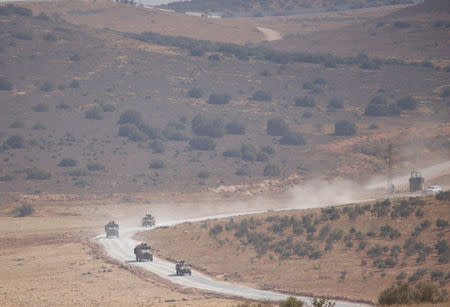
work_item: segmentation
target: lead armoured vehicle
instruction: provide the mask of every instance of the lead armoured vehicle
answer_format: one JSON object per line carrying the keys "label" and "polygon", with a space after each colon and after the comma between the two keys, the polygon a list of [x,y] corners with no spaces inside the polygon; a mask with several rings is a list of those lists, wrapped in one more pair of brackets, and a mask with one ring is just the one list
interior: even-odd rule
{"label": "lead armoured vehicle", "polygon": [[148,261],[153,261],[153,255],[151,247],[145,243],[141,243],[134,248],[134,253],[136,256],[136,261],[140,262],[141,261],[150,260]]}
{"label": "lead armoured vehicle", "polygon": [[185,274],[191,275],[191,266],[188,264],[183,260],[176,263],[176,274],[179,275],[187,275]]}
{"label": "lead armoured vehicle", "polygon": [[146,215],[142,220],[142,227],[151,227],[155,226],[155,217],[150,214],[146,214]]}
{"label": "lead armoured vehicle", "polygon": [[105,226],[106,237],[108,238],[113,236],[118,237],[119,237],[119,225],[113,221],[109,221]]}

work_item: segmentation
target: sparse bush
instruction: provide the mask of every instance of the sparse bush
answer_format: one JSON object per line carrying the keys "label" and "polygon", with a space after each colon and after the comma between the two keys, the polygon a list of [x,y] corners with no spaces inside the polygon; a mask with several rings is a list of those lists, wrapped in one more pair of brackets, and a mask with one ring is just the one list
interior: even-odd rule
{"label": "sparse bush", "polygon": [[223,230],[223,228],[221,224],[217,224],[209,230],[209,235],[212,237],[214,237],[221,233]]}
{"label": "sparse bush", "polygon": [[199,48],[194,48],[190,50],[191,57],[192,56],[200,57],[203,56],[205,54],[204,50],[203,50]]}
{"label": "sparse bush", "polygon": [[187,95],[187,97],[192,98],[202,98],[204,95],[203,90],[199,88],[193,88],[191,89],[190,89]]}
{"label": "sparse bush", "polygon": [[261,90],[257,90],[252,96],[251,99],[257,101],[270,101],[272,100],[272,96],[270,92],[265,91]]}
{"label": "sparse bush", "polygon": [[77,54],[73,54],[70,58],[71,61],[76,62],[80,61],[81,59],[79,55]]}
{"label": "sparse bush", "polygon": [[202,115],[197,115],[192,119],[191,124],[192,130],[196,135],[203,136],[207,136],[217,138],[223,137],[224,133],[224,123],[222,119],[218,118],[210,118],[206,116]]}
{"label": "sparse bush", "polygon": [[88,119],[100,120],[103,119],[103,109],[98,106],[94,106],[90,108],[85,112],[85,118]]}
{"label": "sparse bush", "polygon": [[266,130],[268,135],[275,136],[281,136],[286,135],[289,131],[289,127],[287,123],[282,119],[278,118],[272,118],[267,121],[267,126]]}
{"label": "sparse bush", "polygon": [[306,111],[308,112],[304,112],[302,115],[302,118],[311,118],[313,116],[312,112]]}
{"label": "sparse bush", "polygon": [[200,137],[195,137],[190,140],[189,144],[193,149],[200,150],[208,151],[215,150],[216,146],[216,144],[212,138],[211,137],[203,136],[198,136]]}
{"label": "sparse bush", "polygon": [[46,13],[42,12],[40,13],[38,13],[40,14],[36,16],[36,19],[48,21],[50,20],[49,16]]}
{"label": "sparse bush", "polygon": [[264,169],[263,175],[266,177],[279,177],[280,175],[280,168],[276,165],[272,164],[268,164]]}
{"label": "sparse bush", "polygon": [[240,167],[235,173],[236,175],[241,176],[250,176],[251,172],[250,167],[248,165],[244,165]]}
{"label": "sparse bush", "polygon": [[49,81],[45,81],[40,88],[41,91],[50,92],[54,90],[54,88],[53,84]]}
{"label": "sparse bush", "polygon": [[159,128],[153,126],[146,123],[141,122],[137,127],[140,131],[144,133],[149,139],[154,139],[161,138],[161,132]]}
{"label": "sparse bush", "polygon": [[450,97],[450,87],[448,86],[446,87],[444,87],[441,94],[441,97]]}
{"label": "sparse bush", "polygon": [[237,121],[233,121],[226,124],[225,129],[227,134],[242,135],[246,134],[245,133],[245,125],[240,122]]}
{"label": "sparse bush", "polygon": [[31,33],[19,32],[17,33],[15,33],[11,34],[11,37],[22,40],[32,40],[32,36]]}
{"label": "sparse bush", "polygon": [[16,6],[10,3],[5,6],[1,6],[0,9],[0,15],[6,15],[13,14],[25,16],[32,16],[32,10],[27,8]]}
{"label": "sparse bush", "polygon": [[189,140],[189,135],[184,131],[169,127],[168,127],[162,131],[163,136],[172,141],[184,141]]}
{"label": "sparse bush", "polygon": [[56,106],[56,108],[64,110],[67,110],[71,108],[70,105],[69,105],[65,103],[60,103],[60,104]]}
{"label": "sparse bush", "polygon": [[4,174],[6,175],[1,175],[0,178],[0,182],[8,182],[14,180],[14,176],[10,174]]}
{"label": "sparse bush", "polygon": [[381,62],[380,61],[372,60],[368,59],[368,60],[362,62],[359,67],[362,69],[375,70],[380,68],[381,64]]}
{"label": "sparse bush", "polygon": [[24,217],[32,215],[35,211],[33,207],[30,205],[26,204],[22,204],[22,205],[12,210],[11,214],[15,216],[13,217]]}
{"label": "sparse bush", "polygon": [[216,53],[209,55],[208,58],[209,61],[220,61],[221,59],[220,60],[220,55]]}
{"label": "sparse bush", "polygon": [[75,167],[77,165],[77,161],[75,159],[69,158],[63,158],[58,164],[59,167]]}
{"label": "sparse bush", "polygon": [[57,41],[58,37],[57,39],[57,36],[51,33],[48,33],[43,35],[43,39],[47,41],[51,41],[53,42]]}
{"label": "sparse bush", "polygon": [[279,306],[280,307],[302,307],[304,303],[300,300],[298,300],[294,297],[291,296],[286,299],[287,300],[280,301]]}
{"label": "sparse bush", "polygon": [[365,115],[368,116],[396,116],[400,115],[400,108],[395,104],[390,104],[384,96],[375,96],[370,102],[365,109]]}
{"label": "sparse bush", "polygon": [[92,161],[87,163],[87,169],[90,171],[101,171],[105,170],[105,166],[101,163],[97,161]]}
{"label": "sparse bush", "polygon": [[25,126],[23,122],[19,120],[16,120],[8,127],[16,129],[19,128],[24,128]]}
{"label": "sparse bush", "polygon": [[90,184],[88,180],[84,179],[80,179],[80,180],[75,181],[73,185],[74,186],[80,188],[84,188],[90,186]]}
{"label": "sparse bush", "polygon": [[412,110],[416,109],[417,105],[417,101],[413,98],[410,96],[406,96],[408,97],[404,97],[397,100],[397,104],[401,109],[406,110]]}
{"label": "sparse bush", "polygon": [[437,200],[443,200],[450,201],[450,190],[448,191],[443,191],[437,194],[435,197]]}
{"label": "sparse bush", "polygon": [[161,169],[165,168],[165,164],[164,161],[157,159],[150,162],[152,163],[149,164],[149,168],[154,169]]}
{"label": "sparse bush", "polygon": [[415,216],[418,218],[422,218],[424,215],[424,211],[420,208],[416,210]]}
{"label": "sparse bush", "polygon": [[262,146],[261,149],[261,151],[269,155],[273,154],[275,151],[273,147],[269,145],[265,145],[267,146]]}
{"label": "sparse bush", "polygon": [[409,28],[411,26],[409,22],[403,21],[395,21],[394,23],[394,27],[399,28]]}
{"label": "sparse bush", "polygon": [[408,282],[411,283],[413,283],[421,279],[422,279],[426,272],[426,269],[418,269],[408,278]]}
{"label": "sparse bush", "polygon": [[15,149],[20,149],[25,147],[25,140],[22,136],[18,135],[13,135],[9,137],[8,137],[3,146],[3,147]]}
{"label": "sparse bush", "polygon": [[208,171],[204,170],[203,170],[199,172],[198,171],[197,177],[202,179],[206,179],[209,178],[210,174]]}
{"label": "sparse bush", "polygon": [[240,149],[228,149],[223,152],[223,156],[226,157],[239,157],[241,156],[241,152]]}
{"label": "sparse bush", "polygon": [[122,112],[119,119],[118,123],[119,125],[126,124],[132,124],[136,126],[139,126],[142,122],[142,117],[141,113],[135,110],[127,110],[123,112]]}
{"label": "sparse bush", "polygon": [[448,227],[449,224],[448,221],[441,219],[437,219],[436,222],[436,227],[440,228],[438,229],[443,229],[447,227]]}
{"label": "sparse bush", "polygon": [[33,125],[32,129],[35,130],[46,130],[47,128],[48,127],[39,121],[34,125]]}
{"label": "sparse bush", "polygon": [[335,135],[340,136],[352,136],[356,134],[356,125],[353,123],[347,120],[343,120],[335,123]]}
{"label": "sparse bush", "polygon": [[0,76],[0,90],[7,91],[9,91],[13,89],[13,85],[12,84],[7,78],[3,77]]}
{"label": "sparse bush", "polygon": [[333,97],[329,102],[327,105],[327,109],[330,110],[342,109],[344,107],[344,103],[342,99],[335,97]]}
{"label": "sparse bush", "polygon": [[295,98],[295,106],[308,107],[314,107],[315,105],[315,101],[313,97],[307,96],[305,96],[301,98],[299,97]]}
{"label": "sparse bush", "polygon": [[219,105],[228,104],[230,100],[230,96],[227,94],[211,94],[207,102],[209,104]]}
{"label": "sparse bush", "polygon": [[147,140],[147,136],[135,126],[130,124],[120,125],[118,135],[121,137],[128,137],[131,141],[138,142],[145,141]]}
{"label": "sparse bush", "polygon": [[88,172],[87,170],[83,168],[78,168],[80,169],[75,169],[70,171],[69,173],[68,171],[68,175],[74,177],[81,177],[88,176]]}
{"label": "sparse bush", "polygon": [[153,153],[161,153],[165,152],[166,146],[164,142],[160,140],[157,139],[152,141],[149,144],[149,148],[153,150]]}
{"label": "sparse bush", "polygon": [[283,145],[292,145],[299,146],[307,144],[302,134],[301,133],[289,132],[283,136],[280,140],[280,144]]}
{"label": "sparse bush", "polygon": [[74,79],[74,80],[71,81],[70,86],[72,88],[79,88],[80,86],[80,85],[79,81]]}
{"label": "sparse bush", "polygon": [[46,180],[51,178],[51,173],[47,171],[40,169],[36,168],[26,169],[27,177],[27,179],[38,180]]}
{"label": "sparse bush", "polygon": [[38,112],[48,112],[49,108],[47,104],[43,103],[39,103],[39,104],[34,105],[32,108],[33,111]]}
{"label": "sparse bush", "polygon": [[115,110],[115,106],[112,104],[103,104],[102,106],[101,104],[102,111],[105,112],[114,112]]}

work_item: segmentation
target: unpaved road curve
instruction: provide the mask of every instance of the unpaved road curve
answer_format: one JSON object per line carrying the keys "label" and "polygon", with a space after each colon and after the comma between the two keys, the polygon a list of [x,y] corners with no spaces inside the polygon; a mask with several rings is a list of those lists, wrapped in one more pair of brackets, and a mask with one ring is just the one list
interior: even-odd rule
{"label": "unpaved road curve", "polygon": [[[177,276],[175,273],[175,264],[155,257],[153,262],[136,262],[133,250],[138,243],[131,238],[132,235],[140,231],[149,230],[149,228],[134,227],[136,228],[128,228],[120,230],[120,238],[106,238],[105,235],[99,235],[96,239],[104,248],[108,255],[124,263],[136,266],[154,273],[172,282],[183,286],[201,289],[231,296],[240,297],[247,299],[278,301],[286,299],[288,295],[276,292],[260,290],[214,280],[194,270],[191,276]],[[211,216],[193,219],[172,221],[158,225],[155,227],[170,226],[187,222],[195,222],[204,220],[228,217],[240,215],[260,213],[265,211],[254,211],[242,213]],[[340,307],[349,306],[347,307],[365,306],[369,306],[364,304],[339,301],[336,301],[336,306]],[[308,303],[311,303],[312,298],[300,296],[296,297]]]}

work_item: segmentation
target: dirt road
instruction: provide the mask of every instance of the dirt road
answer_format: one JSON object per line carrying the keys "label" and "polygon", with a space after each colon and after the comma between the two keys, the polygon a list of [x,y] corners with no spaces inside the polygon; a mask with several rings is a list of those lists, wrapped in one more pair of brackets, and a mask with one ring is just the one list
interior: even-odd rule
{"label": "dirt road", "polygon": [[[110,256],[124,263],[134,265],[154,273],[173,282],[186,287],[191,287],[214,292],[222,294],[256,300],[262,300],[279,301],[287,298],[290,295],[269,291],[265,291],[237,285],[216,281],[198,272],[193,270],[191,276],[177,276],[175,273],[175,264],[155,257],[153,262],[136,262],[133,250],[137,242],[130,237],[137,232],[150,229],[137,227],[135,228],[120,229],[120,238],[111,238],[107,239],[103,234],[96,238]],[[248,214],[253,214],[259,212],[250,212],[202,217],[186,220],[183,219],[170,221],[162,224],[157,224],[157,227],[171,226],[182,223],[199,221]],[[340,307],[349,306],[368,306],[360,303],[356,303],[336,301],[336,306]],[[297,298],[311,304],[312,298],[301,296]]]}

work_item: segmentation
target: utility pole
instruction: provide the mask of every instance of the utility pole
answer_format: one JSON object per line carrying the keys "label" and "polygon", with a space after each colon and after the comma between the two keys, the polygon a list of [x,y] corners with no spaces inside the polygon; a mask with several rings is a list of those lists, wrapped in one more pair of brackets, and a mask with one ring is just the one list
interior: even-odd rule
{"label": "utility pole", "polygon": [[387,156],[386,160],[387,164],[387,189],[388,193],[394,193],[395,189],[395,188],[392,182],[392,143],[389,142],[388,145],[387,152]]}

